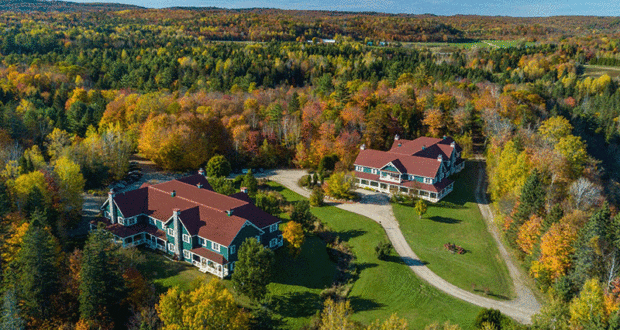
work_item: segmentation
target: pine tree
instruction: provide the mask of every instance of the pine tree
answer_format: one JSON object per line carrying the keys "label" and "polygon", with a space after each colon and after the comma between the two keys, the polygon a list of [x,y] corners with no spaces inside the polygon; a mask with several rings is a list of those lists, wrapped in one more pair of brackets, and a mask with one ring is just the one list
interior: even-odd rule
{"label": "pine tree", "polygon": [[521,190],[520,202],[514,215],[513,220],[506,234],[510,243],[514,244],[517,237],[518,230],[529,217],[533,214],[542,215],[544,209],[546,193],[540,174],[536,168],[530,173]]}
{"label": "pine tree", "polygon": [[254,195],[255,195],[258,190],[258,183],[252,172],[251,168],[244,176],[242,183],[241,182],[242,186],[248,188],[249,195],[253,196]]}
{"label": "pine tree", "polygon": [[55,239],[51,234],[48,229],[43,228],[38,221],[30,226],[28,231],[24,237],[21,248],[16,258],[11,266],[15,271],[14,283],[18,299],[22,302],[21,304],[24,315],[36,320],[44,320],[49,318],[54,315],[53,307],[51,303],[53,297],[58,294],[58,290],[60,282],[58,264],[60,249]]}
{"label": "pine tree", "polygon": [[14,290],[9,290],[3,295],[2,313],[0,317],[0,330],[21,330],[25,329],[25,321],[21,318],[16,296]]}
{"label": "pine tree", "polygon": [[117,265],[114,254],[116,248],[113,244],[109,233],[101,229],[98,229],[90,233],[84,249],[80,274],[79,297],[81,319],[88,320],[93,320],[101,322],[109,321],[112,316],[116,317],[121,309],[119,302],[123,300],[125,291],[123,280]]}
{"label": "pine tree", "polygon": [[255,238],[247,238],[241,246],[238,252],[238,260],[235,264],[235,271],[232,276],[232,280],[237,290],[251,299],[257,301],[263,299],[267,292],[267,286],[271,280],[271,274],[274,262],[274,252],[260,244]]}

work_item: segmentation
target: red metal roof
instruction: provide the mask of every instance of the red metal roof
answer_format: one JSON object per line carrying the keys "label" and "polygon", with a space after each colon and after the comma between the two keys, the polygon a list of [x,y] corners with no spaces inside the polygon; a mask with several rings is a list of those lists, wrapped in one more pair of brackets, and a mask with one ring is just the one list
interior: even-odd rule
{"label": "red metal roof", "polygon": [[366,173],[360,172],[356,172],[355,176],[362,179],[371,180],[387,184],[402,186],[411,188],[415,186],[418,189],[439,193],[454,181],[448,178],[444,178],[441,182],[433,184],[429,184],[406,180],[400,183],[391,182],[389,181],[381,180],[379,175],[375,174]]}
{"label": "red metal roof", "polygon": [[354,163],[356,165],[366,166],[380,169],[387,164],[391,162],[396,165],[396,164],[400,163],[397,168],[402,164],[402,168],[398,168],[404,173],[427,177],[435,177],[442,163],[436,160],[438,159],[396,154],[389,152],[368,149],[366,150],[361,150]]}
{"label": "red metal roof", "polygon": [[191,252],[205,258],[210,260],[221,265],[225,265],[229,262],[221,255],[207,249],[203,247],[199,247],[191,250],[189,251]]}
{"label": "red metal roof", "polygon": [[[194,175],[189,177],[148,186],[115,195],[114,200],[125,218],[144,214],[165,222],[172,217],[174,208],[181,210],[180,219],[191,235],[197,235],[227,246],[237,234],[247,220],[260,228],[264,228],[281,220],[265,212],[254,205],[245,193],[243,197],[238,193],[231,196],[227,196],[214,192],[203,175]],[[232,215],[228,216],[226,211],[232,211]],[[202,183],[202,188],[198,188],[197,183]]]}

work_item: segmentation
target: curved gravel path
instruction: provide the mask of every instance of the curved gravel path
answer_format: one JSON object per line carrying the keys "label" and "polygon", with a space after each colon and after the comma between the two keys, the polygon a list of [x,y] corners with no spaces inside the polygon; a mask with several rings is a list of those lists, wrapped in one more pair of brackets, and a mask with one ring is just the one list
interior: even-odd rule
{"label": "curved gravel path", "polygon": [[[503,313],[522,323],[531,324],[531,316],[538,312],[540,307],[531,291],[525,286],[518,268],[512,263],[509,255],[502,243],[492,218],[493,216],[486,200],[485,191],[485,168],[481,165],[479,169],[479,177],[476,198],[481,211],[507,265],[515,287],[517,298],[510,301],[499,301],[479,296],[455,286],[440,277],[423,264],[410,247],[399,228],[399,224],[394,215],[387,195],[359,189],[357,191],[362,197],[359,203],[345,204],[336,204],[338,208],[365,216],[381,224],[395,249],[402,259],[415,274],[443,292],[460,299],[482,307],[498,309]],[[305,197],[309,197],[310,192],[298,186],[296,181],[307,172],[303,170],[277,170],[266,174],[272,180]]]}

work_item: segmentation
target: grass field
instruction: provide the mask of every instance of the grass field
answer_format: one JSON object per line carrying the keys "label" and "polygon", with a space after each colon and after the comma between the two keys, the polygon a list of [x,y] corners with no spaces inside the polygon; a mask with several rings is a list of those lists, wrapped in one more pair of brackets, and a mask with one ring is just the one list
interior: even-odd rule
{"label": "grass field", "polygon": [[[514,287],[506,266],[491,235],[488,231],[485,223],[474,200],[474,191],[476,186],[477,168],[475,163],[468,162],[464,170],[455,177],[455,189],[438,205],[429,204],[427,213],[420,220],[413,207],[393,204],[394,213],[400,224],[400,228],[412,249],[428,267],[441,277],[461,288],[484,296],[486,290],[491,298],[502,299],[509,299],[514,297]],[[463,247],[467,251],[464,255],[453,254],[444,248],[444,243],[453,243]]]}
{"label": "grass field", "polygon": [[597,78],[605,74],[609,75],[612,79],[620,79],[620,67],[599,66],[597,65],[584,65],[585,69],[584,76],[588,77]]}
{"label": "grass field", "polygon": [[521,44],[525,44],[527,46],[532,46],[536,44],[532,42],[525,42],[521,40],[511,40],[507,41],[503,40],[477,40],[479,41],[467,42],[424,42],[404,43],[408,45],[415,47],[440,48],[447,48],[454,47],[463,49],[480,48],[500,48],[517,47]]}

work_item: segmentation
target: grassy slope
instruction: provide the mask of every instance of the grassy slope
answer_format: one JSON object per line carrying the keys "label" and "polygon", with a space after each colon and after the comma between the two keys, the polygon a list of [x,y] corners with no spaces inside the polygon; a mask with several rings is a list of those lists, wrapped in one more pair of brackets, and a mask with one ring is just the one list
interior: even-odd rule
{"label": "grassy slope", "polygon": [[[506,266],[501,258],[498,250],[474,201],[474,193],[476,185],[477,169],[475,163],[468,162],[465,169],[455,179],[455,190],[444,199],[444,206],[429,204],[428,210],[424,217],[420,220],[412,206],[394,205],[394,214],[399,221],[401,230],[413,250],[423,261],[428,263],[428,267],[441,277],[463,289],[483,295],[485,287],[490,290],[490,297],[502,299],[514,297],[514,288]],[[451,254],[442,246],[448,242],[456,244],[466,249],[467,253],[463,255]]]}

